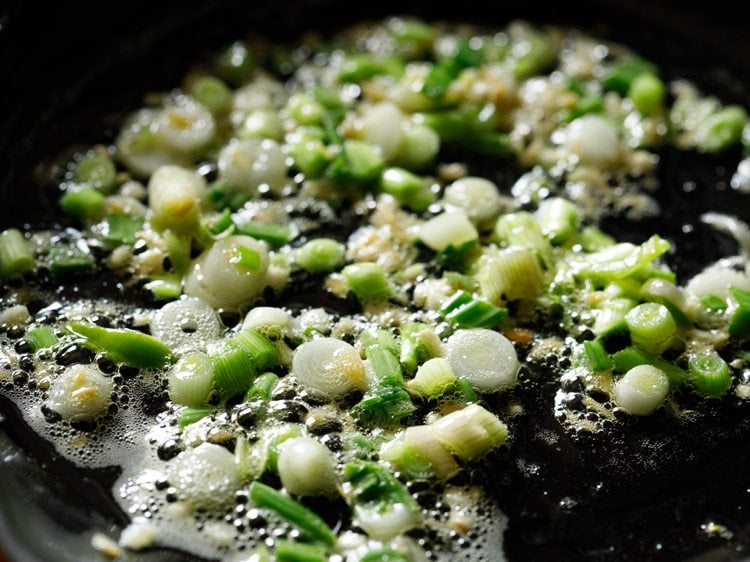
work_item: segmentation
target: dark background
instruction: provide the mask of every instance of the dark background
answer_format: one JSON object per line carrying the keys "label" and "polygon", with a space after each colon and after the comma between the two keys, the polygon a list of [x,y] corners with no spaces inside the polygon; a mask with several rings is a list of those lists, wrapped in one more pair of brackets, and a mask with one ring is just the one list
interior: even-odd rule
{"label": "dark background", "polygon": [[[629,44],[677,76],[689,77],[726,100],[750,106],[750,44],[741,2],[654,2],[621,0],[606,2],[463,1],[444,6],[434,2],[341,2],[333,0],[239,2],[234,0],[208,2],[136,1],[113,3],[36,2],[0,3],[0,227],[44,222],[55,215],[55,208],[38,181],[39,164],[73,143],[87,144],[103,141],[122,116],[140,105],[143,92],[166,89],[177,84],[196,57],[201,58],[228,41],[255,32],[289,39],[310,27],[329,30],[361,18],[379,18],[389,14],[415,13],[427,19],[454,19],[501,25],[518,16],[540,23],[572,24]],[[9,404],[0,403],[0,540],[11,559],[20,562],[43,560],[71,561],[87,559],[88,546],[81,533],[92,527],[113,531],[122,519],[108,513],[93,481],[64,478],[70,469],[43,446],[34,446],[34,456],[45,459],[41,465],[15,444],[18,439],[30,445]],[[679,228],[680,220],[705,208],[738,212],[748,219],[750,204],[714,187],[727,177],[716,170],[723,162],[703,158],[694,169],[681,169],[663,180],[678,187],[687,178],[706,178],[690,196],[677,189],[663,193],[673,214],[672,227]],[[734,440],[717,444],[709,454],[726,460],[729,472],[744,470],[747,455],[744,436],[736,433]],[[681,242],[683,250],[702,255],[707,247],[718,248],[725,242],[699,229]],[[690,553],[682,549],[659,559],[723,560],[739,559],[740,555],[724,549]],[[728,480],[720,470],[709,469],[684,482],[689,485],[713,478]],[[159,553],[132,558],[139,560],[184,560],[182,556]],[[526,559],[551,559],[541,550],[535,556],[521,550]],[[717,502],[725,501],[735,490],[731,487],[717,495]],[[637,522],[627,521],[627,511],[619,523],[637,528]],[[656,232],[654,224],[639,229],[644,233]],[[642,553],[629,559],[647,560]],[[580,560],[604,559],[593,555]]]}

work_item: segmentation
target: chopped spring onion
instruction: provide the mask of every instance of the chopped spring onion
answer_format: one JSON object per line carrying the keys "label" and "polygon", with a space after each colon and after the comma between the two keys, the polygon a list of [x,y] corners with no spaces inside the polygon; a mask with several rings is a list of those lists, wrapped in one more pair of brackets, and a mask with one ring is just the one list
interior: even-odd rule
{"label": "chopped spring onion", "polygon": [[493,182],[484,178],[468,176],[460,179],[447,186],[444,192],[443,200],[448,204],[463,210],[471,221],[480,229],[491,228],[492,224],[500,213],[504,204],[497,185]]}
{"label": "chopped spring onion", "polygon": [[540,204],[536,216],[538,222],[544,235],[548,237],[553,245],[560,245],[570,240],[577,230],[579,221],[578,210],[576,206],[568,200],[557,197],[543,200]]}
{"label": "chopped spring onion", "polygon": [[641,114],[648,115],[653,113],[662,106],[666,93],[666,89],[664,83],[654,74],[648,72],[638,75],[632,82],[628,90],[628,95],[632,100],[635,107]]}
{"label": "chopped spring onion", "polygon": [[464,408],[446,415],[430,425],[432,431],[436,439],[448,450],[464,460],[470,461],[480,458],[496,447],[505,443],[508,438],[508,430],[506,425],[493,414],[477,404],[470,404]]}
{"label": "chopped spring onion", "polygon": [[287,136],[287,146],[295,167],[304,174],[309,177],[319,177],[330,163],[332,156],[327,149],[323,141],[325,133],[322,129],[310,127],[305,128]]}
{"label": "chopped spring onion", "polygon": [[615,370],[621,373],[625,373],[634,367],[641,365],[651,365],[657,367],[667,375],[672,389],[680,387],[688,378],[688,374],[680,367],[672,363],[661,358],[649,356],[638,348],[634,347],[628,347],[615,353],[612,357]]}
{"label": "chopped spring onion", "polygon": [[353,462],[344,465],[345,483],[343,487],[344,495],[353,507],[360,526],[372,537],[378,540],[386,541],[421,524],[420,507],[401,482],[384,467],[374,462]]}
{"label": "chopped spring onion", "polygon": [[544,33],[528,29],[524,29],[520,44],[511,51],[512,73],[518,79],[523,79],[541,73],[554,62],[557,52],[551,37]]}
{"label": "chopped spring onion", "polygon": [[483,296],[493,303],[499,303],[522,299],[534,299],[543,293],[545,286],[544,273],[534,252],[522,249],[504,251],[486,260],[481,266],[477,277]]}
{"label": "chopped spring onion", "polygon": [[677,324],[666,306],[655,303],[645,303],[637,306],[626,314],[625,319],[634,345],[645,352],[654,355],[660,355],[673,344],[677,331]]}
{"label": "chopped spring onion", "polygon": [[190,85],[190,94],[200,103],[214,115],[225,113],[229,108],[231,104],[231,92],[226,83],[217,77],[205,75],[195,78]]}
{"label": "chopped spring onion", "polygon": [[593,372],[599,372],[606,371],[612,368],[613,364],[612,360],[602,344],[599,340],[592,340],[583,342],[584,351],[589,369]]}
{"label": "chopped spring onion", "polygon": [[254,221],[247,221],[243,222],[235,223],[236,231],[240,234],[250,236],[258,240],[262,240],[267,242],[273,246],[277,247],[287,243],[291,237],[291,232],[288,226],[279,224],[269,223],[265,223]]}
{"label": "chopped spring onion", "polygon": [[390,548],[383,547],[369,551],[360,558],[360,562],[409,562],[409,560],[401,554]]}
{"label": "chopped spring onion", "polygon": [[179,422],[179,427],[183,429],[187,426],[197,422],[213,413],[213,408],[209,407],[187,407],[180,413]]}
{"label": "chopped spring onion", "polygon": [[310,391],[330,397],[340,397],[356,389],[362,390],[366,387],[365,366],[356,349],[344,341],[333,338],[319,338],[302,344],[295,350],[292,365],[292,372],[302,385]]}
{"label": "chopped spring onion", "polygon": [[419,229],[418,238],[424,245],[437,252],[443,252],[450,248],[459,249],[478,240],[478,233],[475,227],[464,212],[446,212],[435,217],[422,224]]}
{"label": "chopped spring onion", "polygon": [[255,379],[252,385],[245,395],[245,401],[259,400],[269,400],[276,385],[279,379],[278,375],[271,372],[267,372],[260,375]]}
{"label": "chopped spring onion", "polygon": [[592,253],[615,244],[615,239],[606,234],[596,227],[592,226],[587,226],[582,229],[578,239],[584,251],[588,253]]}
{"label": "chopped spring onion", "polygon": [[736,338],[747,338],[750,334],[750,291],[746,291],[735,287],[731,287],[730,292],[737,302],[738,306],[733,315],[729,328],[729,335]]}
{"label": "chopped spring onion", "polygon": [[109,213],[105,218],[106,228],[103,235],[104,240],[109,244],[116,245],[132,245],[136,242],[137,238],[136,234],[141,230],[144,222],[144,217],[135,214],[115,212],[116,213]]}
{"label": "chopped spring onion", "polygon": [[506,247],[512,248],[517,247],[536,251],[543,254],[549,249],[549,242],[545,237],[538,223],[531,213],[520,211],[522,212],[509,213],[501,216],[496,223],[494,232],[496,240],[501,244]]}
{"label": "chopped spring onion", "polygon": [[263,334],[253,329],[246,328],[232,336],[231,340],[248,355],[259,372],[266,370],[278,365],[279,361],[278,351],[272,342]]}
{"label": "chopped spring onion", "polygon": [[407,382],[407,388],[412,392],[418,395],[429,398],[435,398],[441,395],[453,385],[456,379],[456,376],[448,360],[441,358],[434,358],[427,361],[418,367],[415,377]]}
{"label": "chopped spring onion", "polygon": [[179,298],[182,293],[182,276],[170,273],[158,276],[152,276],[150,281],[144,285],[144,288],[150,291],[158,299],[171,300]]}
{"label": "chopped spring onion", "polygon": [[101,191],[107,191],[114,185],[116,177],[116,169],[114,164],[110,157],[105,152],[93,153],[82,158],[75,164],[74,171],[74,175],[76,182]]}
{"label": "chopped spring onion", "polygon": [[726,301],[717,295],[710,294],[700,297],[700,301],[701,305],[708,309],[716,312],[725,310],[729,307]]}
{"label": "chopped spring onion", "polygon": [[317,238],[307,242],[298,249],[296,255],[296,263],[304,270],[311,273],[327,273],[335,270],[343,263],[345,255],[345,248],[342,244],[335,240],[330,238]]}
{"label": "chopped spring onion", "polygon": [[591,254],[583,256],[581,260],[573,264],[575,274],[580,277],[597,281],[606,282],[650,273],[654,261],[670,249],[670,243],[655,235],[639,246],[629,243],[621,243],[606,247]]}
{"label": "chopped spring onion", "polygon": [[255,307],[248,312],[243,322],[242,329],[254,329],[270,339],[277,339],[283,337],[292,327],[292,318],[287,312],[280,308],[270,307]]}
{"label": "chopped spring onion", "polygon": [[331,496],[336,493],[336,475],[332,453],[323,443],[311,437],[302,436],[285,440],[279,447],[277,466],[278,473],[282,484],[289,493],[297,497],[326,495]]}
{"label": "chopped spring onion", "polygon": [[7,278],[17,277],[34,269],[35,262],[31,248],[21,232],[15,229],[9,229],[0,232],[0,277]]}
{"label": "chopped spring onion", "polygon": [[594,309],[595,321],[592,330],[597,336],[604,337],[627,330],[627,324],[625,318],[628,312],[636,306],[636,301],[628,298],[611,298],[602,303],[603,308]]}
{"label": "chopped spring onion", "polygon": [[721,109],[704,120],[699,126],[697,147],[699,151],[710,152],[719,152],[740,142],[743,130],[749,120],[747,114],[741,106],[731,105]]}
{"label": "chopped spring onion", "polygon": [[68,189],[60,199],[60,206],[65,213],[81,220],[94,220],[102,214],[105,208],[106,202],[106,196],[99,191],[91,187],[83,187],[79,189]]}
{"label": "chopped spring onion", "polygon": [[410,323],[403,327],[401,331],[401,349],[399,358],[402,365],[407,372],[412,373],[415,371],[418,365],[433,357],[441,356],[443,354],[441,342],[433,330],[428,326],[423,323]]}
{"label": "chopped spring onion", "polygon": [[172,352],[166,345],[156,338],[134,330],[106,328],[82,321],[73,321],[68,324],[67,329],[77,336],[84,338],[86,344],[108,355],[113,361],[140,368],[162,367],[172,359]]}
{"label": "chopped spring onion", "polygon": [[402,377],[390,375],[380,380],[352,409],[352,415],[363,425],[371,427],[391,427],[400,423],[402,419],[407,417],[414,413],[417,408],[413,403],[409,394],[405,389]]}
{"label": "chopped spring onion", "polygon": [[[268,251],[265,243],[244,235],[235,235],[225,238],[219,239],[193,262],[185,278],[184,285],[184,294],[199,298],[215,308],[235,310],[253,302],[262,292],[267,283]],[[243,246],[258,253],[261,261],[258,271],[253,271],[232,262],[237,256],[237,246]]]}
{"label": "chopped spring onion", "polygon": [[426,126],[412,123],[403,132],[401,143],[395,161],[399,165],[410,170],[421,170],[433,162],[440,149],[440,138],[434,130]]}
{"label": "chopped spring onion", "polygon": [[421,479],[427,479],[434,477],[442,481],[447,480],[459,473],[460,469],[453,457],[436,438],[429,426],[422,425],[408,427],[394,439],[384,444],[380,451],[381,457],[410,478]]}
{"label": "chopped spring onion", "polygon": [[431,190],[429,185],[425,178],[420,177],[402,168],[391,167],[384,170],[381,175],[379,185],[382,192],[392,195],[402,205],[415,212],[424,212],[435,200],[435,195]]}
{"label": "chopped spring onion", "polygon": [[275,542],[275,558],[276,562],[327,562],[326,548],[320,545],[302,543],[286,540],[279,540]]}
{"label": "chopped spring onion", "polygon": [[342,274],[350,288],[361,302],[367,302],[388,299],[393,295],[393,288],[386,274],[385,270],[381,265],[370,262],[362,262],[349,265],[342,270]]}
{"label": "chopped spring onion", "polygon": [[214,365],[207,354],[197,351],[191,351],[182,356],[172,368],[168,375],[169,395],[172,402],[194,408],[199,408],[206,405],[214,384]]}
{"label": "chopped spring onion", "polygon": [[641,58],[633,57],[625,60],[610,68],[605,74],[602,81],[605,88],[609,90],[614,90],[623,96],[627,95],[634,81],[640,76],[647,73],[655,74],[656,68],[654,64]]}
{"label": "chopped spring onion", "polygon": [[362,82],[375,76],[383,74],[398,77],[402,74],[404,70],[403,61],[395,57],[384,57],[380,58],[370,55],[359,54],[348,58],[341,66],[338,77],[340,81],[357,83]]}
{"label": "chopped spring onion", "polygon": [[724,395],[728,391],[732,384],[732,379],[729,367],[724,359],[717,354],[713,353],[702,353],[704,354],[694,355],[688,360],[688,369],[691,383],[698,393],[707,397],[718,397]]}
{"label": "chopped spring onion", "polygon": [[275,109],[257,109],[251,111],[241,126],[238,134],[239,138],[246,139],[252,138],[271,139],[275,141],[281,141],[284,136],[284,130],[283,121]]}
{"label": "chopped spring onion", "polygon": [[255,61],[247,45],[243,42],[238,41],[231,44],[217,57],[216,64],[216,70],[222,77],[233,84],[238,85],[250,78],[255,68]]}
{"label": "chopped spring onion", "polygon": [[222,342],[219,348],[211,354],[214,365],[214,379],[216,387],[224,398],[229,398],[246,392],[257,375],[255,365],[250,355],[233,340],[229,339]]}
{"label": "chopped spring onion", "polygon": [[330,170],[335,178],[350,181],[366,183],[377,179],[385,165],[385,161],[380,147],[370,142],[348,139],[343,142],[342,151],[333,161]]}
{"label": "chopped spring onion", "polygon": [[458,42],[453,53],[445,57],[432,67],[425,79],[422,90],[424,94],[431,98],[436,99],[442,98],[447,91],[450,84],[459,74],[463,69],[479,66],[482,62],[484,57],[482,51],[474,48],[467,39]]}
{"label": "chopped spring onion", "polygon": [[288,101],[286,107],[289,116],[298,124],[304,126],[313,126],[322,124],[325,108],[322,103],[318,102],[312,94],[307,93],[305,94],[296,94],[291,96]]}
{"label": "chopped spring onion", "polygon": [[632,368],[621,378],[616,382],[614,390],[614,401],[620,408],[633,415],[641,416],[650,414],[662,404],[669,392],[670,384],[667,375],[660,369],[652,365],[643,364]]}
{"label": "chopped spring onion", "polygon": [[228,262],[251,272],[256,273],[260,271],[262,264],[261,256],[259,251],[243,245],[236,245],[234,248],[234,255]]}
{"label": "chopped spring onion", "polygon": [[299,530],[310,539],[332,547],[336,540],[336,536],[329,526],[316,514],[285,494],[260,482],[256,481],[249,486],[249,495],[251,499],[257,506],[270,509]]}
{"label": "chopped spring onion", "polygon": [[391,333],[386,330],[378,330],[374,333],[368,332],[363,332],[361,337],[365,350],[365,355],[369,362],[376,376],[380,379],[390,376],[394,376],[398,379],[402,376],[401,367],[398,361],[398,346],[394,337]]}
{"label": "chopped spring onion", "polygon": [[58,339],[53,328],[49,326],[41,326],[31,329],[26,332],[24,339],[31,347],[35,351],[53,346],[57,343]]}
{"label": "chopped spring onion", "polygon": [[667,307],[680,328],[690,326],[690,321],[684,311],[686,308],[686,300],[682,290],[669,280],[658,278],[651,278],[644,283],[640,290],[640,295],[646,300],[658,303]]}
{"label": "chopped spring onion", "polygon": [[72,421],[91,421],[107,413],[108,407],[112,400],[112,393],[114,389],[114,384],[111,377],[106,376],[93,365],[83,364],[75,364],[68,367],[60,374],[53,379],[47,392],[48,398],[46,405],[65,419]]}
{"label": "chopped spring onion", "polygon": [[155,312],[150,321],[151,334],[178,353],[195,350],[204,350],[206,346],[220,337],[222,330],[221,322],[219,316],[213,308],[199,299],[193,298],[184,298],[168,303]]}
{"label": "chopped spring onion", "polygon": [[76,243],[60,244],[51,247],[49,253],[49,266],[50,272],[56,275],[79,274],[88,272],[94,269],[97,262],[91,253],[87,244],[83,240]]}
{"label": "chopped spring onion", "polygon": [[481,299],[474,298],[464,291],[459,291],[450,301],[441,307],[441,313],[445,315],[446,320],[464,328],[492,328],[500,324],[508,316],[508,310],[505,308],[497,307]]}
{"label": "chopped spring onion", "polygon": [[198,223],[200,215],[200,198],[202,193],[206,188],[205,180],[194,171],[174,165],[166,165],[159,168],[152,174],[148,184],[149,206],[152,212],[150,223],[159,230],[170,229],[181,232],[191,231]]}

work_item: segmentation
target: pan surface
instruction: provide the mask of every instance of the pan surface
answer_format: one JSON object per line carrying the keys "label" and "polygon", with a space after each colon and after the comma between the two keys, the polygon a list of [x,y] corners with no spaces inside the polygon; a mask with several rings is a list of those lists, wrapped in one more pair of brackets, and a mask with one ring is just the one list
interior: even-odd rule
{"label": "pan surface", "polygon": [[[571,437],[552,417],[554,387],[548,383],[556,365],[538,364],[526,376],[518,392],[528,410],[514,422],[514,446],[508,456],[497,459],[502,475],[488,485],[510,522],[503,543],[509,560],[740,560],[750,546],[750,447],[750,408],[741,403],[722,403],[698,416],[680,420],[641,420],[604,438]],[[38,178],[38,164],[70,146],[109,141],[117,122],[139,103],[144,92],[168,89],[197,60],[229,40],[255,31],[271,37],[291,38],[310,27],[328,31],[360,19],[404,12],[405,7],[394,1],[359,7],[323,0],[287,3],[222,1],[184,9],[183,3],[163,2],[158,15],[143,2],[127,3],[115,17],[76,7],[57,6],[41,20],[30,2],[0,10],[0,76],[6,77],[0,133],[0,227],[55,222],[54,192]],[[736,12],[717,13],[703,4],[660,4],[616,2],[603,7],[594,2],[571,5],[475,2],[462,5],[461,12],[420,2],[408,8],[426,19],[457,19],[502,25],[515,16],[533,21],[572,24],[629,45],[658,64],[667,77],[684,76],[725,101],[750,105],[750,47],[742,40]],[[89,541],[92,529],[115,534],[127,520],[108,496],[116,470],[82,471],[69,464],[26,428],[11,402],[0,396],[0,542],[12,561],[91,560]],[[695,273],[705,264],[737,250],[731,240],[701,224],[697,217],[707,210],[731,213],[750,221],[750,202],[727,187],[738,153],[715,157],[666,151],[661,155],[659,200],[665,213],[638,225],[615,219],[605,226],[620,238],[640,242],[654,231],[674,241],[679,249],[671,263],[682,277]],[[477,167],[506,187],[519,170],[491,161],[478,161]],[[190,560],[181,552],[155,551],[125,555],[131,560]],[[711,524],[719,524],[727,532],[711,533]]]}

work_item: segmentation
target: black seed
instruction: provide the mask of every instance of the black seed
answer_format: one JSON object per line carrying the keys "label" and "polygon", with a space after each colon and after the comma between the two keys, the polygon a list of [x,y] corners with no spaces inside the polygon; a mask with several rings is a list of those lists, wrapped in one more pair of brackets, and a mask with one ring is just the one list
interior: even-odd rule
{"label": "black seed", "polygon": [[21,369],[17,369],[12,372],[12,378],[14,383],[19,386],[24,385],[28,382],[29,376],[28,372]]}
{"label": "black seed", "polygon": [[75,421],[71,421],[71,426],[72,428],[82,432],[93,432],[97,427],[96,421],[85,421],[77,420]]}
{"label": "black seed", "polygon": [[113,361],[108,358],[104,356],[100,356],[97,360],[97,366],[102,372],[106,374],[110,374],[114,373],[117,369],[116,365]]}
{"label": "black seed", "polygon": [[75,364],[90,364],[94,358],[93,352],[84,347],[74,343],[64,348],[58,352],[55,358],[56,362],[60,365],[68,366]]}
{"label": "black seed", "polygon": [[343,445],[341,439],[338,435],[334,434],[328,434],[321,438],[321,442],[328,448],[333,452],[337,452],[343,450]]}
{"label": "black seed", "polygon": [[119,373],[126,379],[131,379],[137,376],[140,372],[138,368],[126,365],[121,365],[119,369]]}
{"label": "black seed", "polygon": [[156,489],[160,491],[165,490],[169,487],[169,483],[168,480],[162,478],[157,480],[156,480],[154,484]]}
{"label": "black seed", "polygon": [[220,314],[221,321],[226,327],[231,328],[235,326],[239,323],[241,317],[239,313],[230,311],[222,311]]}
{"label": "black seed", "polygon": [[305,422],[305,424],[310,433],[314,435],[323,435],[342,431],[343,427],[340,421],[332,417],[324,416],[309,416]]}
{"label": "black seed", "polygon": [[167,461],[175,457],[184,450],[184,445],[181,443],[173,439],[171,439],[166,441],[159,446],[157,450],[157,455],[160,460]]}
{"label": "black seed", "polygon": [[32,353],[34,351],[32,345],[28,341],[24,339],[20,339],[15,343],[14,348],[17,353],[22,354]]}
{"label": "black seed", "polygon": [[41,411],[45,419],[49,423],[55,423],[59,422],[62,418],[60,414],[51,409],[44,403],[41,407]]}
{"label": "black seed", "polygon": [[7,334],[10,339],[17,339],[23,337],[25,334],[25,329],[21,326],[13,326],[8,329]]}
{"label": "black seed", "polygon": [[286,401],[272,401],[269,407],[269,413],[277,419],[287,422],[296,423],[301,423],[305,416],[307,415],[308,409],[302,402],[288,400]]}
{"label": "black seed", "polygon": [[33,359],[30,355],[26,355],[19,358],[19,367],[27,371],[32,372],[35,370],[35,364]]}
{"label": "black seed", "polygon": [[244,408],[238,412],[236,418],[236,422],[241,426],[246,428],[253,427],[255,424],[257,417],[255,410],[251,408]]}

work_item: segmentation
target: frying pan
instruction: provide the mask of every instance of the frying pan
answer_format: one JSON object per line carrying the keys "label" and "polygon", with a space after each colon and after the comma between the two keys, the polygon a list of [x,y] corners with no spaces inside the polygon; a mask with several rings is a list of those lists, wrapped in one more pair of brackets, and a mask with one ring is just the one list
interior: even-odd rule
{"label": "frying pan", "polygon": [[[109,141],[120,118],[139,105],[144,92],[165,90],[177,84],[189,67],[228,41],[255,32],[286,40],[311,27],[327,33],[355,20],[409,12],[429,20],[452,19],[501,26],[516,16],[543,23],[571,24],[631,46],[658,64],[667,77],[685,76],[725,101],[750,107],[750,46],[744,39],[739,6],[677,2],[546,2],[487,2],[466,0],[450,7],[423,1],[408,4],[385,0],[364,5],[330,0],[301,0],[289,2],[223,0],[207,3],[129,1],[116,6],[30,2],[0,6],[0,143],[0,227],[55,223],[54,189],[45,182],[39,165],[69,147]],[[654,418],[625,422],[626,427],[597,437],[570,435],[552,417],[554,364],[541,363],[523,371],[518,391],[527,411],[512,422],[512,451],[496,456],[488,488],[509,520],[503,544],[509,560],[742,560],[750,546],[750,408],[729,398],[684,419]],[[0,396],[0,543],[9,559],[18,562],[94,560],[89,541],[93,529],[114,535],[128,521],[108,496],[117,470],[81,471],[56,455],[52,447],[27,430],[13,404]],[[604,226],[619,237],[639,242],[655,231],[677,243],[681,255],[668,258],[683,278],[711,261],[737,251],[731,240],[700,224],[698,216],[707,210],[733,213],[750,220],[750,204],[727,186],[739,152],[716,157],[663,151],[660,167],[662,217],[634,225],[616,218]],[[473,165],[506,188],[519,171],[508,161],[481,160]],[[161,549],[123,557],[137,562],[193,560],[185,554]],[[712,522],[724,525],[729,534],[718,536],[707,533],[704,526]]]}

